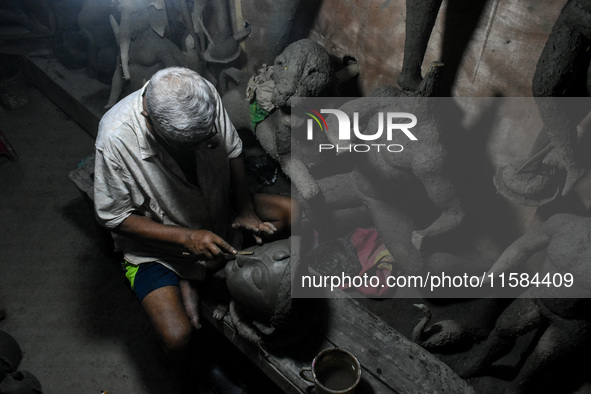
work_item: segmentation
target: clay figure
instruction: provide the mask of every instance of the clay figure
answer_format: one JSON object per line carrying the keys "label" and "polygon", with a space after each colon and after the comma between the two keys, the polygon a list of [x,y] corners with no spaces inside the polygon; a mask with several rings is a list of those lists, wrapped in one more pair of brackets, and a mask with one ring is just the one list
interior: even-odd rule
{"label": "clay figure", "polygon": [[264,323],[270,323],[278,303],[280,288],[284,279],[290,279],[289,263],[291,258],[289,240],[282,240],[247,250],[253,253],[252,255],[237,255],[235,260],[227,264],[225,269],[227,285],[234,299],[247,313]]}
{"label": "clay figure", "polygon": [[213,63],[228,63],[234,60],[240,55],[240,50],[239,41],[246,37],[250,33],[251,29],[248,25],[242,30],[234,34],[231,27],[230,14],[227,1],[210,1],[209,3],[213,9],[213,18],[214,23],[209,24],[209,29],[204,26],[202,16],[199,20],[202,28],[209,39],[207,47],[203,54],[205,61]]}
{"label": "clay figure", "polygon": [[[553,100],[543,99],[547,97],[558,97],[588,95],[584,90],[585,83],[590,65],[590,58],[588,48],[591,43],[591,0],[569,0],[561,11],[538,62],[533,80],[533,95],[542,99],[537,100],[540,114],[544,123],[543,134],[549,138],[553,148],[546,156],[543,161],[547,165],[563,168],[566,172],[566,179],[562,188],[562,194],[566,195],[587,170],[581,166],[579,154],[576,150],[577,141],[576,124],[566,114],[566,108],[560,106]],[[587,114],[583,113],[579,121]]]}
{"label": "clay figure", "polygon": [[25,370],[17,371],[8,375],[2,380],[0,382],[0,393],[7,394],[39,394],[43,393],[42,387],[36,376]]}
{"label": "clay figure", "polygon": [[570,102],[556,97],[577,97],[590,95],[585,88],[591,60],[588,48],[591,43],[591,0],[569,0],[562,9],[540,56],[533,79],[533,93],[544,125],[525,163],[508,166],[500,170],[495,180],[499,192],[513,200],[526,205],[539,205],[553,200],[559,190],[563,196],[568,194],[587,170],[582,161],[584,155],[577,146],[577,124],[589,113],[589,105],[584,102],[579,109],[574,111]]}
{"label": "clay figure", "polygon": [[243,252],[252,252],[252,255],[238,254],[234,260],[227,263],[225,269],[227,287],[232,298],[230,305],[230,312],[232,320],[239,334],[251,342],[271,346],[289,346],[309,332],[314,314],[314,308],[303,307],[307,300],[291,299],[291,285],[292,271],[299,262],[299,238],[293,237],[247,248]]}
{"label": "clay figure", "polygon": [[297,12],[301,4],[302,0],[276,0],[271,3],[271,15],[269,19],[268,46],[266,56],[267,62],[273,62],[276,57],[288,46],[290,37],[297,18]]}
{"label": "clay figure", "polygon": [[[445,64],[446,68],[441,83],[441,95],[446,97],[451,95],[457,72],[461,67],[462,59],[474,32],[478,25],[483,11],[488,1],[455,0],[447,3],[444,17],[443,35],[441,43],[441,56],[439,60]],[[422,80],[421,69],[429,41],[442,4],[442,0],[406,0],[406,14],[404,56],[402,68],[397,83],[403,89],[409,91],[417,90]]]}
{"label": "clay figure", "polygon": [[[437,82],[442,64],[436,63],[431,68],[418,90],[417,97],[406,102],[405,111],[412,107],[412,113],[422,120],[413,128],[413,132],[420,137],[420,143],[407,142],[401,152],[369,152],[363,155],[352,153],[341,153],[356,155],[356,168],[352,177],[362,200],[367,207],[376,226],[384,242],[396,261],[406,266],[406,270],[420,270],[422,263],[416,252],[422,250],[424,242],[440,237],[457,228],[463,221],[464,213],[456,191],[456,187],[450,179],[446,166],[447,152],[441,140],[437,121],[431,109],[427,97],[433,95],[437,88]],[[440,209],[440,215],[424,229],[417,228],[418,224],[410,217],[408,212],[417,211],[416,206],[406,210],[401,207],[409,203],[402,200],[414,199],[409,191],[416,187],[417,179],[426,192],[430,202]],[[391,100],[377,101],[366,100],[362,101],[353,100],[340,109],[352,117],[352,111],[363,111],[363,107],[373,107],[377,112],[400,111]],[[335,117],[327,116],[328,130],[327,136],[333,144],[339,143],[338,138],[332,131],[338,129]],[[395,88],[383,88],[373,94],[377,96],[396,96],[409,97],[408,93]],[[379,116],[373,116],[368,123],[367,130],[378,130]],[[353,144],[365,141],[352,141]]]}
{"label": "clay figure", "polygon": [[591,258],[591,218],[568,214],[558,214],[551,217],[540,226],[530,229],[507,248],[487,274],[497,275],[503,272],[518,272],[533,254],[546,248],[545,268],[551,273],[570,272],[574,278],[575,296],[583,298],[565,298],[571,295],[565,293],[565,288],[548,288],[540,294],[541,287],[533,287],[525,292],[523,296],[512,302],[500,316],[479,355],[469,363],[470,367],[461,373],[464,378],[486,374],[486,368],[511,350],[517,338],[535,329],[539,329],[533,351],[529,355],[512,383],[514,392],[523,392],[541,387],[555,377],[550,374],[559,366],[567,365],[589,340],[591,332],[591,319],[589,294],[591,290],[589,262]]}
{"label": "clay figure", "polygon": [[[16,25],[28,30],[29,32],[41,35],[46,35],[54,32],[56,25],[56,20],[48,0],[42,0],[34,2],[26,2],[14,0],[5,0],[0,6],[0,20],[2,24],[7,26],[12,25]],[[45,14],[45,18],[39,18],[43,14]],[[39,20],[44,19],[44,21]]]}
{"label": "clay figure", "polygon": [[77,21],[78,16],[82,9],[84,2],[80,0],[76,1],[54,0],[49,3],[55,20],[55,27],[51,41],[51,47],[57,58],[67,69],[78,69],[87,66],[88,40],[80,30]]}
{"label": "clay figure", "polygon": [[[302,160],[291,155],[291,118],[290,107],[295,97],[335,96],[336,79],[329,55],[321,45],[309,39],[302,39],[290,45],[276,58],[273,67],[263,67],[258,75],[252,78],[253,83],[247,87],[251,93],[250,110],[258,113],[260,117],[253,130],[263,149],[280,164],[282,169],[292,181],[304,200],[314,197],[319,191],[313,178],[309,173],[307,165]],[[249,114],[249,101],[245,100],[243,92],[247,89],[244,85],[245,77],[235,70],[228,70],[225,75],[236,82],[243,83],[235,89],[223,95],[223,101],[234,124],[243,126],[252,124]],[[259,107],[252,110],[253,105]]]}
{"label": "clay figure", "polygon": [[406,0],[406,31],[404,53],[403,66],[397,82],[401,88],[412,91],[417,90],[423,79],[421,73],[421,68],[428,42],[440,8],[443,0],[430,0],[424,1]]}
{"label": "clay figure", "polygon": [[109,108],[115,104],[123,91],[134,91],[140,88],[157,71],[165,67],[180,66],[189,68],[203,75],[207,75],[204,61],[200,60],[192,38],[189,34],[186,39],[187,52],[184,52],[164,35],[168,22],[164,0],[154,1],[117,0],[117,6],[121,15],[120,24],[111,14],[110,21],[119,45],[119,54],[117,67],[113,76],[110,99],[105,108]]}
{"label": "clay figure", "polygon": [[0,382],[7,373],[16,371],[22,359],[23,354],[19,344],[10,334],[0,330]]}
{"label": "clay figure", "polygon": [[112,11],[111,6],[111,0],[89,1],[87,0],[84,5],[78,16],[78,25],[82,35],[88,40],[87,64],[93,75],[100,81],[109,84],[116,67],[118,47],[117,49],[117,42],[109,21],[109,16]]}
{"label": "clay figure", "polygon": [[436,322],[427,328],[432,316],[428,307],[424,304],[414,304],[414,306],[423,311],[424,316],[413,330],[412,337],[413,341],[429,351],[448,351],[453,349],[463,341],[465,337],[465,333],[462,327],[456,322],[452,320],[445,320]]}

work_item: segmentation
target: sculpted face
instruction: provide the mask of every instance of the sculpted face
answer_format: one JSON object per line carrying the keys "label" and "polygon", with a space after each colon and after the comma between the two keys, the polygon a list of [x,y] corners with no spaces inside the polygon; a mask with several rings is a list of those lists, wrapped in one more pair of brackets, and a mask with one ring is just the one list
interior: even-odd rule
{"label": "sculpted face", "polygon": [[315,97],[319,95],[332,84],[333,72],[330,57],[324,48],[319,44],[309,39],[302,39],[290,45],[275,59],[273,67],[273,80],[275,83],[275,88],[273,92],[272,101],[277,107],[287,106],[292,104],[292,97]]}
{"label": "sculpted face", "polygon": [[279,291],[283,277],[290,268],[290,239],[286,239],[246,249],[255,252],[251,255],[238,255],[236,259],[227,263],[225,269],[227,286],[235,302],[241,306],[247,313],[263,322],[269,321],[274,313],[279,295]]}

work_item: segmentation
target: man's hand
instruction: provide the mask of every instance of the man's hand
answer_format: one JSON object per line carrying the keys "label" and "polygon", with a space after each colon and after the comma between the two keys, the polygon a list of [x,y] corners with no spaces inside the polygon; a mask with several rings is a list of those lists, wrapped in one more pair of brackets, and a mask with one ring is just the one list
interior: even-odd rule
{"label": "man's hand", "polygon": [[245,210],[235,219],[231,227],[235,229],[239,228],[243,228],[253,233],[253,235],[257,244],[262,244],[262,240],[261,235],[264,234],[271,235],[275,233],[277,229],[272,223],[268,222],[263,222],[254,212],[249,210]]}
{"label": "man's hand", "polygon": [[186,240],[184,243],[184,247],[196,255],[202,255],[207,259],[213,259],[216,257],[221,257],[225,252],[234,254],[238,251],[223,239],[211,231],[205,230],[192,230],[188,235]]}

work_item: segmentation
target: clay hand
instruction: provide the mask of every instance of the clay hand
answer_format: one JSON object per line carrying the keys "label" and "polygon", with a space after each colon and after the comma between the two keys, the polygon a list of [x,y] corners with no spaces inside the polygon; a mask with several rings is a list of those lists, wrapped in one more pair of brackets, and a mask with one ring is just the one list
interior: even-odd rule
{"label": "clay hand", "polygon": [[222,257],[224,253],[236,254],[237,250],[234,248],[223,239],[211,231],[205,230],[192,230],[189,234],[183,246],[196,255],[202,255],[207,259],[213,259],[216,257]]}
{"label": "clay hand", "polygon": [[234,221],[231,227],[235,229],[239,228],[243,228],[251,232],[253,235],[257,244],[262,244],[261,234],[273,235],[278,229],[270,222],[265,222],[261,221],[259,217],[253,212],[246,211],[240,214]]}

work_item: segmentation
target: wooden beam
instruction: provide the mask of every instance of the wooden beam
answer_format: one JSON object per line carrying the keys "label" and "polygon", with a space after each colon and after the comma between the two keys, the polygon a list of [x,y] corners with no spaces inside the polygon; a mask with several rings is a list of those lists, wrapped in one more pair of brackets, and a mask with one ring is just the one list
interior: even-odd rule
{"label": "wooden beam", "polygon": [[356,300],[348,298],[333,298],[327,300],[327,311],[324,322],[320,324],[317,331],[295,348],[291,347],[282,351],[260,349],[239,336],[235,330],[228,313],[221,319],[214,318],[214,312],[221,304],[229,302],[209,293],[206,289],[225,287],[221,279],[216,285],[208,284],[201,298],[201,311],[204,317],[249,358],[276,384],[287,394],[301,394],[308,393],[310,384],[298,376],[301,368],[310,366],[313,358],[321,350],[333,347],[345,348],[357,356],[362,366],[362,380],[357,392],[379,394],[402,393],[474,393],[473,389],[450,368],[424,349],[403,336],[376,316],[368,311]]}

